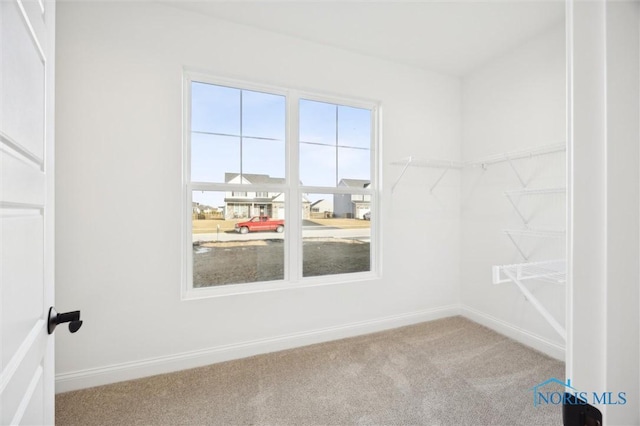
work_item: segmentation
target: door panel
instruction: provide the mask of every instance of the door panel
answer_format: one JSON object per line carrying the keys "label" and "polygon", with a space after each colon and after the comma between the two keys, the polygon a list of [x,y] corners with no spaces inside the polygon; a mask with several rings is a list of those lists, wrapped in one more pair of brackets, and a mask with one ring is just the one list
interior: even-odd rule
{"label": "door panel", "polygon": [[27,336],[36,322],[42,317],[43,297],[43,253],[37,247],[42,247],[43,227],[42,216],[37,213],[31,215],[27,209],[20,212],[11,212],[17,215],[13,217],[5,215],[2,222],[2,241],[1,245],[2,267],[1,275],[2,289],[2,348],[2,363],[6,366],[10,358]]}
{"label": "door panel", "polygon": [[31,30],[34,26],[34,22],[43,19],[37,16],[33,19],[27,20],[20,7],[21,3],[16,1],[6,2],[2,1],[0,6],[3,14],[0,36],[2,40],[2,102],[0,110],[0,119],[3,134],[16,143],[15,148],[26,151],[41,162],[44,157],[45,69],[45,54],[42,40],[37,39],[35,32]]}
{"label": "door panel", "polygon": [[35,207],[39,207],[43,205],[45,200],[45,175],[40,169],[40,164],[20,155],[15,152],[11,152],[11,146],[16,145],[21,148],[22,146],[10,140],[7,144],[2,144],[7,151],[5,152],[0,151],[0,164],[1,166],[0,177],[2,181],[2,198],[5,203],[11,202],[16,205]]}
{"label": "door panel", "polygon": [[[23,412],[21,423],[27,425],[36,425],[40,419],[44,417],[43,408],[41,402],[44,397],[44,377],[42,368],[38,368],[33,377],[29,385],[27,393],[21,402],[22,404],[18,410],[18,416]],[[13,423],[17,423],[14,420]]]}
{"label": "door panel", "polygon": [[46,56],[48,46],[44,42],[47,36],[47,32],[45,20],[44,5],[44,0],[41,1],[37,0],[22,0],[21,3],[30,25],[34,32],[35,39],[39,41],[41,49]]}
{"label": "door panel", "polygon": [[45,3],[39,0],[6,0],[0,2],[0,424],[54,424],[54,364],[53,360],[54,340],[47,332],[49,306],[53,305],[53,249],[53,183],[54,135],[53,116],[54,34],[55,3],[49,0]]}
{"label": "door panel", "polygon": [[[35,394],[34,385],[43,386],[36,382],[41,381],[44,369],[43,361],[47,336],[45,325],[43,321],[35,324],[29,336],[24,341],[19,351],[15,352],[13,360],[6,367],[12,374],[3,393],[2,405],[3,409],[1,421],[3,425],[16,424],[31,424],[25,422],[23,418],[25,414],[33,416],[38,412],[41,419],[43,412],[43,400],[31,400]],[[32,424],[38,425],[47,423],[42,419]]]}

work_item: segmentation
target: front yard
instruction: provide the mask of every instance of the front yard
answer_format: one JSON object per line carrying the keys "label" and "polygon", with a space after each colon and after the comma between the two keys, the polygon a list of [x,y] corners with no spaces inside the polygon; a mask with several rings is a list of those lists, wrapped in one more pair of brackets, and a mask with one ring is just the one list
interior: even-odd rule
{"label": "front yard", "polygon": [[[194,263],[193,272],[194,287],[205,287],[236,283],[278,280],[284,279],[284,240],[272,239],[241,242],[209,242],[194,245],[193,258]],[[303,273],[304,277],[368,271],[370,267],[370,243],[354,240],[334,238],[330,240],[322,239],[303,239]]]}

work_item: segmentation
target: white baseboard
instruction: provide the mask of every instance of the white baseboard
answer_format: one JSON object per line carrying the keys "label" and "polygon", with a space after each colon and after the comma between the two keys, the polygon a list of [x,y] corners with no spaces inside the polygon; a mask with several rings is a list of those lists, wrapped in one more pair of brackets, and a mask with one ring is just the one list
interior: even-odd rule
{"label": "white baseboard", "polygon": [[515,340],[525,345],[533,348],[553,358],[563,361],[565,361],[565,347],[518,327],[492,316],[465,305],[460,305],[460,314],[465,317]]}
{"label": "white baseboard", "polygon": [[65,392],[177,371],[267,353],[382,331],[399,327],[461,314],[458,304],[435,308],[331,327],[292,334],[187,352],[160,357],[65,373],[56,375],[56,393]]}

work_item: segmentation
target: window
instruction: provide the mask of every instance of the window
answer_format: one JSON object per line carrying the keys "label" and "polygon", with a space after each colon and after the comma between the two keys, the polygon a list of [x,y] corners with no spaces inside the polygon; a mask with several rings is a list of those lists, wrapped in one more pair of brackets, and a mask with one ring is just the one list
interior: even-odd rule
{"label": "window", "polygon": [[186,298],[234,293],[375,276],[376,240],[371,224],[376,224],[376,200],[376,105],[370,102],[334,101],[330,98],[236,82],[223,81],[192,73],[185,73],[185,165],[184,188],[188,214],[186,222],[184,292]]}

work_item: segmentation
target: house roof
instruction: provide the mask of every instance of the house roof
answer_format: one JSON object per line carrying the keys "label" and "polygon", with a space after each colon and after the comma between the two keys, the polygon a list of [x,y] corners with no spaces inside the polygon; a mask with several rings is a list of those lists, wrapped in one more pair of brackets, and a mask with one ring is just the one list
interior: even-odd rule
{"label": "house roof", "polygon": [[[274,178],[264,174],[253,174],[243,173],[242,177],[252,184],[281,184],[285,183],[285,178]],[[227,172],[225,175],[225,182],[227,183],[239,176],[240,176],[240,173]]]}
{"label": "house roof", "polygon": [[348,187],[357,188],[364,188],[370,185],[370,180],[354,179],[341,179],[340,181],[340,185],[343,185]]}
{"label": "house roof", "polygon": [[316,201],[312,203],[311,202],[311,207],[318,205],[316,204],[324,203],[331,204],[331,200],[323,199],[321,199]]}
{"label": "house roof", "polygon": [[192,202],[192,208],[197,208],[201,210],[206,210],[208,209],[215,210],[215,208],[211,206],[204,204],[203,204],[196,202]]}

